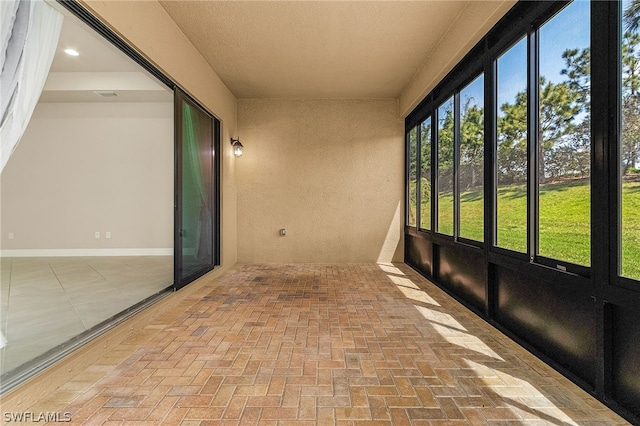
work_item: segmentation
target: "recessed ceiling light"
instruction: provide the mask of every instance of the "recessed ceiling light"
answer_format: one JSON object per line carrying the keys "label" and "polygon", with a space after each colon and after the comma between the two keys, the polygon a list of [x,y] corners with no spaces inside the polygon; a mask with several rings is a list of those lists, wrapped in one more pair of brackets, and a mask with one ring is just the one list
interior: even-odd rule
{"label": "recessed ceiling light", "polygon": [[72,49],[65,49],[64,52],[69,55],[72,56],[79,56],[79,54],[76,50]]}

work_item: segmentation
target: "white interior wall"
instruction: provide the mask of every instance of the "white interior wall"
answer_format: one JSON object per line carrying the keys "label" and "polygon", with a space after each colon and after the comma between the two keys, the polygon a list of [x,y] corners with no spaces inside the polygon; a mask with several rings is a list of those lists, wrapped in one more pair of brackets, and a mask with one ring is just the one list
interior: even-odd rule
{"label": "white interior wall", "polygon": [[227,267],[235,264],[237,260],[237,194],[235,176],[235,166],[236,160],[229,139],[237,136],[236,127],[237,108],[236,99],[199,52],[157,1],[123,1],[79,0],[82,5],[121,36],[124,40],[150,60],[155,66],[178,84],[221,120],[221,238],[221,260],[223,269],[219,269],[220,273]]}
{"label": "white interior wall", "polygon": [[[38,105],[26,132],[1,175],[1,247],[3,255],[30,254],[71,254],[83,251],[94,254],[171,254],[173,245],[173,199],[174,193],[173,102],[165,103],[42,103]],[[105,238],[108,231],[112,238]]]}

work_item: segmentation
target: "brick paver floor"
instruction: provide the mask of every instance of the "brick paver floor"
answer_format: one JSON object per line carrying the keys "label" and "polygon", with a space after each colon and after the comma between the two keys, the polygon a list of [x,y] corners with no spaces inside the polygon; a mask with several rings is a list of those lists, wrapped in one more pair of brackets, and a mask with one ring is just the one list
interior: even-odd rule
{"label": "brick paver floor", "polygon": [[241,265],[217,278],[196,283],[198,290],[169,296],[183,299],[120,345],[118,350],[106,352],[98,360],[30,409],[70,413],[73,424],[291,425],[389,425],[458,424],[607,425],[628,423],[456,302],[405,265],[347,264],[293,264],[289,265]]}

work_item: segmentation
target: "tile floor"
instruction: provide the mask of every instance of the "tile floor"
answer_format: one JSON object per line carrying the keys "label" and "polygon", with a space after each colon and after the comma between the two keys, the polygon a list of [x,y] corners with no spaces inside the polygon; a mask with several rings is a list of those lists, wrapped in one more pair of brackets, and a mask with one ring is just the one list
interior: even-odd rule
{"label": "tile floor", "polygon": [[505,424],[554,425],[617,425],[628,423],[440,291],[405,265],[346,264],[348,265],[238,265],[218,278],[201,280],[165,299],[180,298],[113,349],[101,352],[96,361],[49,395],[25,409],[33,412],[52,411],[71,414],[72,424],[249,425],[464,425]]}
{"label": "tile floor", "polygon": [[6,373],[41,354],[169,286],[173,281],[173,258],[169,256],[140,256],[136,257],[78,257],[2,258],[0,270],[0,330],[7,340],[7,345],[0,350],[0,373]]}

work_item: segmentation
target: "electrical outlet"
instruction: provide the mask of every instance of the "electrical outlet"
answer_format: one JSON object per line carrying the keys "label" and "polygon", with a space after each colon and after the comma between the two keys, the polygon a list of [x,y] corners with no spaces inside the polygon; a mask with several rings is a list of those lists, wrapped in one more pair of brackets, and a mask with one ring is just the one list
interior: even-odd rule
{"label": "electrical outlet", "polygon": [[8,234],[8,238],[9,240],[13,240],[14,238],[14,234],[13,232],[9,232]]}
{"label": "electrical outlet", "polygon": [[100,237],[100,232],[98,231],[96,231],[94,235],[96,239],[99,239]]}
{"label": "electrical outlet", "polygon": [[111,233],[112,232],[109,231],[105,232],[105,237],[106,239],[110,239],[111,237]]}

